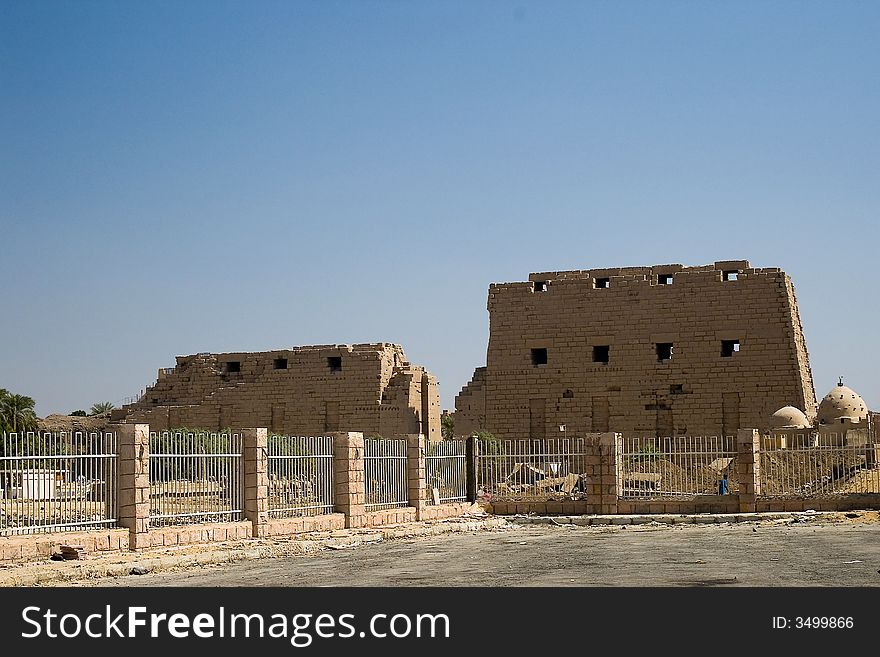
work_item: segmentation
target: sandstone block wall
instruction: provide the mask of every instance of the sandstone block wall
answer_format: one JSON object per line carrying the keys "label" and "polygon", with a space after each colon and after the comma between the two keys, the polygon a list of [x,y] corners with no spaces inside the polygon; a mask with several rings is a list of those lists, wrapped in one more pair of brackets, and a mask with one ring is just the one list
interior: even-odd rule
{"label": "sandstone block wall", "polygon": [[456,435],[469,436],[483,429],[486,425],[485,413],[486,395],[485,389],[486,375],[486,367],[480,367],[475,370],[472,379],[461,391],[455,400],[454,431]]}
{"label": "sandstone block wall", "polygon": [[198,354],[178,357],[175,368],[160,369],[157,382],[148,388],[140,400],[115,411],[112,420],[148,423],[155,430],[182,427],[213,429],[246,426],[266,426],[270,431],[312,435],[347,430],[388,437],[422,433],[433,441],[440,440],[440,404],[436,378],[423,368],[410,365],[400,345],[380,343],[374,344],[313,346],[253,353]]}
{"label": "sandstone block wall", "polygon": [[[486,363],[456,399],[456,433],[462,434],[483,428],[504,439],[561,437],[560,424],[569,436],[610,430],[658,435],[682,434],[735,436],[738,428],[766,425],[768,416],[785,404],[804,409],[809,418],[815,417],[817,407],[806,346],[791,278],[777,268],[752,268],[747,261],[726,261],[698,267],[671,265],[531,274],[528,282],[493,284],[489,290],[490,335]],[[664,357],[671,344],[671,358]]]}

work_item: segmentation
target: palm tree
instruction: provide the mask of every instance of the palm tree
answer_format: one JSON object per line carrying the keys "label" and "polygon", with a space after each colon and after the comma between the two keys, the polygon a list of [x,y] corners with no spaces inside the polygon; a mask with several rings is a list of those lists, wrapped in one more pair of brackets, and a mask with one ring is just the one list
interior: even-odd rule
{"label": "palm tree", "polygon": [[9,395],[8,390],[0,387],[0,432],[4,432],[8,430],[7,421],[7,400]]}
{"label": "palm tree", "polygon": [[114,403],[107,401],[104,402],[100,402],[93,405],[90,410],[90,415],[99,415],[107,412],[115,408]]}
{"label": "palm tree", "polygon": [[0,413],[4,430],[15,432],[21,432],[34,431],[37,426],[37,418],[34,410],[35,400],[25,395],[11,394],[3,389],[0,393]]}

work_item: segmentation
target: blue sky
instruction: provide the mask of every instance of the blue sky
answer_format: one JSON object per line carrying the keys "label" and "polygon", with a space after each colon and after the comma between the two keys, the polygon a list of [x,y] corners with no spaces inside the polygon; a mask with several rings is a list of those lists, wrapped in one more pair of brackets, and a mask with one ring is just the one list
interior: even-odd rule
{"label": "blue sky", "polygon": [[314,343],[401,342],[411,360],[438,374],[444,409],[485,358],[488,333],[486,293],[491,282],[525,280],[532,271],[741,259],[787,271],[795,282],[818,395],[833,387],[839,374],[880,411],[877,338],[880,235],[880,2],[33,2],[0,0],[0,386],[35,397],[40,416],[134,396],[178,355],[206,351],[262,350]]}

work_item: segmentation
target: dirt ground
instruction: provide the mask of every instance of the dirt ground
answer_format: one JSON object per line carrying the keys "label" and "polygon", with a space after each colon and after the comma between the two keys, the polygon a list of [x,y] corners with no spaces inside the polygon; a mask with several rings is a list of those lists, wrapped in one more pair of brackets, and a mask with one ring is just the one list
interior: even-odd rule
{"label": "dirt ground", "polygon": [[876,511],[811,518],[807,516],[767,521],[708,524],[582,526],[571,524],[514,524],[495,530],[398,539],[326,550],[316,553],[198,566],[183,570],[114,577],[82,582],[82,586],[408,586],[759,586],[826,586],[843,587],[880,586],[880,520]]}

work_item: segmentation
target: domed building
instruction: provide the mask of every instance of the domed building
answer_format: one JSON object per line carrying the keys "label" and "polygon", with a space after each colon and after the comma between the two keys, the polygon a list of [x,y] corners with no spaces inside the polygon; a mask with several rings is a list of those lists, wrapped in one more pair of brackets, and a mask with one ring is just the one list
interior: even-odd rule
{"label": "domed building", "polygon": [[843,384],[842,378],[835,387],[827,393],[818,406],[815,423],[811,422],[806,413],[791,405],[780,408],[768,418],[769,432],[765,441],[766,446],[772,448],[799,448],[815,446],[841,446],[865,444],[871,440],[871,418],[865,401],[859,394]]}
{"label": "domed building", "polygon": [[810,428],[810,423],[804,412],[792,406],[785,406],[773,413],[770,418],[770,429],[806,429]]}
{"label": "domed building", "polygon": [[857,393],[850,388],[844,385],[842,380],[823,398],[818,407],[816,427],[818,431],[818,444],[828,446],[862,445],[871,440],[869,413],[864,399]]}
{"label": "domed building", "polygon": [[819,425],[858,424],[868,419],[868,411],[864,399],[850,388],[843,385],[842,378],[838,383],[822,400],[819,405],[817,419]]}
{"label": "domed building", "polygon": [[804,412],[794,406],[788,405],[777,410],[769,418],[770,433],[766,435],[763,443],[765,448],[772,449],[812,446],[815,442],[814,431],[808,418]]}

